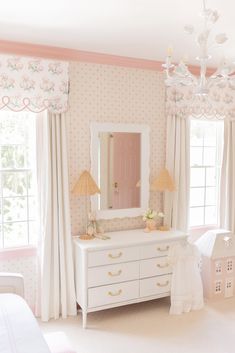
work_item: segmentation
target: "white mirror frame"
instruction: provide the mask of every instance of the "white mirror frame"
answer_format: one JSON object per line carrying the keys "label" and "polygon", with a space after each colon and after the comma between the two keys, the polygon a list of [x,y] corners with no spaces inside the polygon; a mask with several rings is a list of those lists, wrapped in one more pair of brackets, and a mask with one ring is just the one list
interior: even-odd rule
{"label": "white mirror frame", "polygon": [[136,217],[142,215],[149,206],[149,177],[150,169],[149,165],[150,153],[150,149],[149,126],[144,124],[103,123],[98,123],[94,122],[90,124],[91,140],[91,174],[98,185],[98,175],[99,165],[98,167],[99,160],[98,156],[99,146],[99,134],[102,132],[118,132],[141,133],[141,177],[140,208],[115,209],[98,210],[98,195],[91,196],[91,209],[96,212],[97,219],[108,219],[130,217]]}

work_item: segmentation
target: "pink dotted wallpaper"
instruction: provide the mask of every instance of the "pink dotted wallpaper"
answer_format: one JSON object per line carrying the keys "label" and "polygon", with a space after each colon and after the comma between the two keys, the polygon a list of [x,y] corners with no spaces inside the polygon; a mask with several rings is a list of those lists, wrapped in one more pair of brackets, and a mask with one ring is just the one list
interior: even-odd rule
{"label": "pink dotted wallpaper", "polygon": [[[69,161],[70,191],[72,189],[82,170],[86,169],[90,170],[90,122],[102,122],[147,124],[150,128],[150,144],[151,148],[150,167],[151,172],[150,181],[156,176],[164,165],[165,157],[165,137],[166,131],[165,108],[165,91],[163,74],[155,71],[106,65],[74,62],[70,64],[70,87],[68,121]],[[84,197],[77,197],[70,194],[71,208],[72,232],[73,236],[84,231],[85,219],[85,202]],[[126,218],[100,221],[105,231],[109,231],[123,229],[139,228],[143,227],[142,217]],[[150,207],[160,211],[162,206],[161,196],[156,192],[150,194]]]}

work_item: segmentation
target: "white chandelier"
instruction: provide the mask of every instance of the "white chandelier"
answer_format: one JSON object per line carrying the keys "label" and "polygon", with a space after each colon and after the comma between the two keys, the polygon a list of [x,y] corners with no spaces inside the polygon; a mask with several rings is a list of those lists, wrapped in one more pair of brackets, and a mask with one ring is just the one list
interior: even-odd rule
{"label": "white chandelier", "polygon": [[[211,57],[208,53],[209,49],[216,45],[220,45],[226,42],[228,38],[225,33],[220,33],[215,36],[211,42],[212,33],[211,32],[213,27],[219,18],[219,14],[216,10],[208,9],[206,7],[205,0],[203,0],[203,10],[201,16],[203,19],[203,28],[196,36],[196,41],[199,48],[199,55],[196,59],[199,61],[200,69],[200,73],[198,77],[192,74],[183,60],[182,60],[176,65],[173,64],[171,60],[172,52],[172,48],[168,48],[168,51],[165,63],[162,65],[166,73],[166,78],[165,82],[167,86],[176,86],[180,85],[193,87],[195,95],[202,96],[208,95],[210,88],[215,85],[223,84],[228,84],[234,87],[235,83],[234,76],[230,76],[234,73],[235,69],[234,65],[228,63],[223,58],[218,68],[212,75],[208,77],[207,72],[208,61],[209,61]],[[191,35],[195,34],[195,28],[191,25],[185,25],[184,30]]]}

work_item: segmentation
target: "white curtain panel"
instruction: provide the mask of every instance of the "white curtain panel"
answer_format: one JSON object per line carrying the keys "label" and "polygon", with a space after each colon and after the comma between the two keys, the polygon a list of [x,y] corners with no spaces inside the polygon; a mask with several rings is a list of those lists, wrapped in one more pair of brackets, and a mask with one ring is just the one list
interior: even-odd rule
{"label": "white curtain panel", "polygon": [[222,167],[221,174],[220,209],[220,227],[230,230],[235,234],[235,120],[225,119],[224,124],[224,146]]}
{"label": "white curtain panel", "polygon": [[165,191],[164,209],[165,217],[165,224],[179,230],[186,231],[188,230],[189,213],[190,169],[190,164],[189,160],[190,156],[190,119],[179,116],[170,113],[167,118],[167,133],[166,156],[166,167],[175,181],[176,187],[176,191],[172,192]]}
{"label": "white curtain panel", "polygon": [[69,315],[76,315],[76,306],[72,252],[72,243],[70,221],[69,190],[67,157],[66,134],[66,116],[63,114],[57,114],[45,113],[37,118],[37,171],[38,183],[40,232],[39,237],[39,282],[37,306],[37,314],[43,321],[47,321],[51,318],[57,319],[61,314],[64,319]]}

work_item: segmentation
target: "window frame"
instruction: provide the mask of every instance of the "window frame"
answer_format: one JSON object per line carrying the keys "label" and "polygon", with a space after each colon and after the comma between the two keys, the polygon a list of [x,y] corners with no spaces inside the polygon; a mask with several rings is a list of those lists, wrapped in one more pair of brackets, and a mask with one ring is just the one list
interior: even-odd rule
{"label": "window frame", "polygon": [[[204,185],[191,186],[191,176],[190,181],[189,191],[191,196],[191,190],[199,189],[199,188],[204,190],[203,205],[193,205],[192,207],[189,200],[189,226],[190,230],[196,231],[212,229],[217,227],[219,222],[219,206],[220,184],[220,177],[222,165],[222,159],[220,166],[218,163],[219,150],[221,147],[221,153],[223,150],[223,139],[219,140],[218,135],[218,131],[219,127],[216,128],[216,141],[215,146],[205,144],[205,136],[203,133],[203,140],[202,145],[195,145],[191,144],[191,126],[192,121],[201,122],[208,122],[208,120],[204,118],[205,119],[191,118],[190,121],[190,158],[191,156],[191,148],[198,147],[202,149],[202,165],[192,165],[190,160],[190,177],[192,169],[204,169]],[[190,209],[203,208],[203,223],[199,225],[190,225]],[[205,148],[209,148],[215,148],[215,165],[204,165]],[[217,223],[206,223],[206,207],[216,207],[216,213]],[[215,188],[216,194],[215,204],[207,204],[206,201],[206,196],[207,198],[206,191],[210,188]],[[209,169],[215,169],[215,185],[207,185],[207,174]],[[220,123],[222,125],[224,121],[218,120],[210,120],[210,122]],[[222,146],[219,145],[222,143]]]}
{"label": "window frame", "polygon": [[[21,253],[22,255],[29,256],[34,253],[36,247],[36,243],[30,241],[30,234],[29,229],[32,222],[37,222],[37,219],[33,217],[30,217],[30,198],[37,198],[36,188],[34,193],[31,193],[29,184],[30,172],[36,179],[36,169],[35,160],[33,160],[32,166],[14,167],[2,167],[1,160],[0,161],[0,205],[1,209],[0,218],[1,235],[0,240],[0,259],[6,254],[8,258],[16,257],[16,253],[17,254]],[[4,176],[8,173],[23,173],[26,181],[25,193],[21,195],[16,193],[15,195],[4,195],[4,187],[3,182]],[[6,238],[4,235],[4,227],[8,224],[16,225],[20,223],[26,223],[27,235],[27,242],[20,244],[18,244],[6,246]],[[23,198],[26,204],[24,208],[25,212],[25,216],[21,219],[5,220],[4,217],[4,201],[8,199],[16,200],[22,198]],[[0,143],[0,159],[2,155],[1,153],[2,147],[6,147],[13,146],[15,149],[18,146],[24,148],[24,158],[28,157],[27,153],[25,152],[27,148],[33,146],[25,142],[23,143]],[[9,111],[0,111],[0,114],[4,114],[9,115],[9,120],[12,113],[13,115],[20,114],[29,115],[28,119],[35,119],[36,124],[36,113],[21,111],[23,112],[14,112],[7,110]],[[33,157],[36,157],[36,144],[34,144],[35,149]],[[14,161],[16,161],[16,157],[14,154]],[[36,129],[35,131],[35,137],[36,135]]]}

